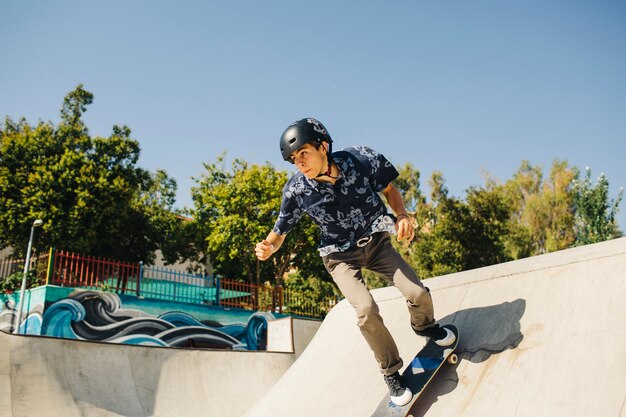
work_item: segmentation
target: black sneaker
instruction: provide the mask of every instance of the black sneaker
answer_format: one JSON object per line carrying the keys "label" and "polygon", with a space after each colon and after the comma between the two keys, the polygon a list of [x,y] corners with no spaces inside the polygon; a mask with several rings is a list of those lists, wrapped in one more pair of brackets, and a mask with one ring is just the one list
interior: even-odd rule
{"label": "black sneaker", "polygon": [[453,332],[445,327],[440,327],[438,323],[433,326],[425,329],[421,331],[415,331],[420,336],[427,337],[434,341],[438,345],[444,347],[452,345],[455,341],[456,337]]}
{"label": "black sneaker", "polygon": [[401,407],[407,404],[411,400],[412,396],[411,390],[407,388],[403,382],[401,377],[397,371],[393,375],[384,376],[384,379],[389,389],[390,397],[391,401],[396,405]]}

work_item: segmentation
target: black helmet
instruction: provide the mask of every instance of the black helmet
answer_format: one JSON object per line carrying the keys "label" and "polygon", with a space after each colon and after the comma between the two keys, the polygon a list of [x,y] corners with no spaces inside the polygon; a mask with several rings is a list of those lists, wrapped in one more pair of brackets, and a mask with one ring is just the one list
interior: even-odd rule
{"label": "black helmet", "polygon": [[307,143],[315,142],[320,144],[325,141],[329,143],[329,158],[331,153],[332,140],[323,124],[314,118],[305,118],[292,123],[283,133],[280,139],[280,149],[284,160],[293,163],[289,155]]}

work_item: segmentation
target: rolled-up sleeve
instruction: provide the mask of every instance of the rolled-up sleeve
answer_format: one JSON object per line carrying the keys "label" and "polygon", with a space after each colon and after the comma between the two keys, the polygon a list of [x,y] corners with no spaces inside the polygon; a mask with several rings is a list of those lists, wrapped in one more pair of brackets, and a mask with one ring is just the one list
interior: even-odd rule
{"label": "rolled-up sleeve", "polygon": [[273,232],[277,234],[282,235],[289,233],[303,215],[303,211],[297,202],[297,197],[288,191],[289,184],[288,182],[283,190],[283,198],[278,217],[273,228]]}

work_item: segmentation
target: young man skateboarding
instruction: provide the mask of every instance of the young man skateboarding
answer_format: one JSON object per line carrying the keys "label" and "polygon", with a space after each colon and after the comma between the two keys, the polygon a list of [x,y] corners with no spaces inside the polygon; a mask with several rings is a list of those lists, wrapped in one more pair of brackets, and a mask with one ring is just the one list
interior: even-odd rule
{"label": "young man skateboarding", "polygon": [[[398,372],[403,366],[396,344],[384,323],[377,306],[362,277],[361,269],[365,268],[381,275],[388,283],[397,287],[406,299],[412,328],[418,335],[428,337],[441,346],[449,346],[456,340],[453,333],[435,323],[431,296],[411,267],[392,246],[389,233],[397,233],[398,240],[413,240],[414,231],[405,209],[401,195],[391,182],[399,175],[392,164],[382,155],[364,146],[354,147],[332,153],[332,140],[325,127],[316,119],[308,118],[292,123],[280,137],[280,147],[283,158],[296,166],[299,172],[293,175],[283,188],[283,199],[275,226],[266,239],[256,244],[255,253],[260,260],[266,260],[279,249],[287,234],[305,213],[321,228],[321,241],[319,251],[325,266],[342,293],[356,311],[360,331],[373,352],[390,392],[390,399],[400,407],[410,401],[412,394],[401,379]],[[382,193],[395,215],[390,214],[378,193]]]}

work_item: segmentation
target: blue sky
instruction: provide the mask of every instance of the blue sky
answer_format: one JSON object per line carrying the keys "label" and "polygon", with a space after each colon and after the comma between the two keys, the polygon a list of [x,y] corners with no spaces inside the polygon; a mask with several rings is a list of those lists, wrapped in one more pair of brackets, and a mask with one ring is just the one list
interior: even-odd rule
{"label": "blue sky", "polygon": [[[0,68],[0,116],[57,122],[63,97],[80,83],[96,97],[84,118],[92,135],[108,136],[114,124],[129,126],[142,147],[140,165],[148,170],[164,169],[178,181],[178,207],[191,205],[190,190],[206,162],[213,162],[220,153],[254,163],[269,162],[282,169],[293,170],[280,157],[277,140],[287,124],[310,115],[322,121],[333,135],[336,149],[363,143],[383,153],[398,166],[410,161],[422,174],[422,188],[428,192],[427,179],[435,169],[442,171],[451,194],[463,198],[468,187],[482,184],[485,170],[505,182],[525,159],[536,165],[543,165],[546,176],[554,159],[564,160],[582,169],[589,166],[595,179],[602,171],[608,177],[613,199],[626,181],[626,1],[416,1],[177,1],[6,1],[0,2],[2,53]],[[618,217],[622,230],[626,224],[626,201]]]}

